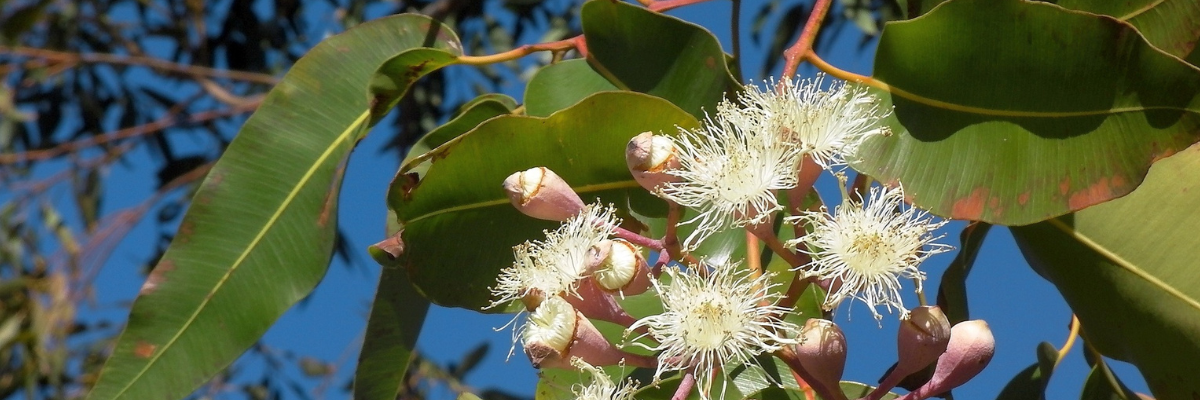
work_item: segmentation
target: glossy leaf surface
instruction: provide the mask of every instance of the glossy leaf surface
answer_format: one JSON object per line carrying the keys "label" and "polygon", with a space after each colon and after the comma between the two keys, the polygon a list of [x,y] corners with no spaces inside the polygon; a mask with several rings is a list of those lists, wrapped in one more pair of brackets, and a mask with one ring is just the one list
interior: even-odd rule
{"label": "glossy leaf surface", "polygon": [[600,201],[623,207],[645,204],[649,207],[661,207],[662,201],[653,197],[634,182],[625,165],[624,150],[629,139],[644,131],[674,132],[676,126],[692,127],[697,124],[694,118],[663,99],[631,92],[607,92],[594,95],[574,106],[545,118],[509,115],[491,119],[466,134],[435,149],[427,174],[415,183],[404,177],[395,181],[389,193],[389,204],[404,227],[405,252],[401,259],[417,287],[434,302],[443,305],[478,309],[488,304],[489,291],[500,269],[512,264],[512,247],[525,241],[543,238],[542,230],[555,228],[557,224],[524,216],[512,207],[500,184],[510,173],[544,165],[562,176],[586,202]]}
{"label": "glossy leaf surface", "polygon": [[544,67],[536,73],[526,86],[525,96],[526,106],[526,114],[530,116],[545,117],[557,111],[564,109],[597,92],[618,90],[619,89],[593,69],[586,60],[576,59],[564,61]]}
{"label": "glossy leaf surface", "polygon": [[[183,398],[229,364],[256,341],[283,312],[310,292],[323,276],[332,253],[336,224],[338,191],[345,162],[354,145],[370,127],[372,100],[392,102],[386,95],[373,96],[366,91],[378,67],[393,56],[411,49],[440,58],[452,57],[459,44],[447,29],[424,17],[407,15],[371,21],[323,42],[298,61],[245,125],[199,188],[174,240],[148,279],[133,306],[128,323],[88,399],[152,399]],[[418,49],[429,43],[439,49]]]}
{"label": "glossy leaf surface", "polygon": [[1065,8],[1107,15],[1131,24],[1152,44],[1162,50],[1181,58],[1187,59],[1195,65],[1195,60],[1188,57],[1196,52],[1196,45],[1200,38],[1200,2],[1188,0],[1148,0],[1126,1],[1088,0],[1061,0],[1056,3]]}
{"label": "glossy leaf surface", "polygon": [[889,92],[878,92],[886,103],[896,106],[889,122],[895,134],[874,137],[863,144],[853,166],[886,183],[902,182],[912,203],[941,216],[1009,225],[1029,224],[1118,197],[1138,186],[1151,162],[1177,152],[1200,139],[1200,70],[1150,46],[1130,26],[1110,18],[1069,11],[1053,5],[1012,0],[960,0],[944,3],[922,18],[887,25],[881,38],[875,62],[875,78],[887,84]]}
{"label": "glossy leaf surface", "polygon": [[725,54],[716,38],[702,27],[673,17],[649,11],[642,7],[620,2],[594,1],[584,4],[581,17],[589,52],[588,59],[594,68],[619,88],[651,94],[668,100],[702,120],[705,110],[713,114],[716,105],[726,94],[737,90],[741,87],[727,68]]}
{"label": "glossy leaf surface", "polygon": [[1200,391],[1192,360],[1200,359],[1200,274],[1196,273],[1196,260],[1200,258],[1200,235],[1195,235],[1195,227],[1200,225],[1200,157],[1200,145],[1154,164],[1144,184],[1126,197],[1034,225],[1011,228],[1026,258],[1041,275],[1055,284],[1081,322],[1084,334],[1093,346],[1106,356],[1132,363],[1141,370],[1156,398],[1186,398]]}

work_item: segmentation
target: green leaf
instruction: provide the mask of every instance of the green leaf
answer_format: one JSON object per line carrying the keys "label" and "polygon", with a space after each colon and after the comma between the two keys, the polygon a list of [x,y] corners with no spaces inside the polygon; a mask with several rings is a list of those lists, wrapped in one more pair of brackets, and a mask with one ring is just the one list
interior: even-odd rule
{"label": "green leaf", "polygon": [[[841,388],[848,399],[859,399],[864,397],[872,391],[876,387],[856,382],[846,381],[841,381]],[[889,392],[881,397],[881,400],[893,400],[900,397],[899,395]]]}
{"label": "green leaf", "polygon": [[1099,360],[1093,367],[1089,373],[1085,381],[1081,396],[1081,400],[1138,400],[1142,398],[1122,383],[1112,372],[1103,360]]}
{"label": "green leaf", "polygon": [[1200,2],[1188,0],[1148,0],[1126,1],[1091,0],[1061,0],[1056,3],[1065,8],[1110,16],[1133,25],[1151,44],[1168,53],[1184,59],[1195,51],[1196,45],[1200,38]]}
{"label": "green leaf", "polygon": [[969,311],[966,281],[981,248],[987,233],[991,227],[990,223],[974,222],[964,227],[960,235],[960,248],[954,260],[948,265],[941,278],[937,298],[937,304],[946,315],[951,325],[969,320]]}
{"label": "green leaf", "polygon": [[1192,361],[1200,358],[1200,275],[1196,273],[1196,261],[1200,256],[1200,235],[1195,235],[1195,227],[1200,225],[1200,166],[1200,145],[1154,164],[1144,184],[1126,197],[1041,223],[1011,229],[1030,265],[1057,287],[1080,320],[1085,335],[1093,346],[1106,356],[1132,363],[1141,370],[1156,398],[1187,398],[1200,391],[1200,380],[1194,379],[1195,369]]}
{"label": "green leaf", "polygon": [[1037,362],[1020,372],[1003,388],[996,400],[1023,400],[1044,399],[1046,388],[1059,360],[1058,350],[1049,343],[1041,342],[1037,348]]}
{"label": "green leaf", "polygon": [[[424,16],[404,15],[372,21],[324,41],[299,60],[253,114],[199,188],[175,238],[134,302],[128,322],[88,399],[160,399],[183,398],[229,364],[257,340],[284,311],[311,291],[324,275],[332,253],[336,224],[338,191],[345,163],[353,146],[367,132],[372,96],[365,92],[378,66],[396,54],[430,43],[441,50],[417,50],[424,54],[452,54],[459,46],[452,33]],[[376,101],[389,102],[386,96],[376,96]],[[429,36],[435,30],[443,35]]]}
{"label": "green leaf", "polygon": [[361,352],[355,374],[353,391],[355,400],[394,400],[401,387],[430,303],[416,291],[396,257],[404,251],[399,232],[399,227],[392,222],[395,218],[389,218],[389,230],[395,232],[390,238],[371,246],[367,251],[382,267],[381,277],[369,317]]}
{"label": "green leaf", "polygon": [[527,115],[539,117],[545,117],[555,112],[575,104],[590,95],[598,92],[618,90],[619,89],[593,69],[586,60],[577,59],[564,61],[541,68],[533,77],[526,86],[525,97]]}
{"label": "green leaf", "polygon": [[662,201],[640,188],[628,173],[623,154],[628,140],[643,131],[674,132],[677,126],[694,127],[698,124],[694,118],[663,99],[631,92],[603,92],[589,97],[578,104],[545,118],[509,115],[491,119],[464,135],[432,151],[428,173],[418,181],[397,178],[390,190],[388,202],[405,228],[403,238],[407,249],[401,258],[415,284],[431,301],[441,305],[479,309],[488,304],[489,291],[500,269],[512,264],[512,247],[524,241],[543,237],[542,230],[553,229],[557,224],[524,216],[514,209],[502,189],[501,183],[511,173],[538,166],[545,166],[557,172],[588,202],[612,203],[621,208],[642,204],[661,207]]}
{"label": "green leaf", "polygon": [[958,0],[944,3],[922,18],[887,25],[881,38],[875,64],[875,76],[891,93],[879,92],[884,103],[896,106],[889,122],[895,133],[866,140],[852,166],[884,182],[902,182],[912,203],[941,216],[1010,225],[1029,224],[1119,197],[1137,187],[1151,163],[1200,140],[1200,70],[1150,46],[1130,26],[1106,17],[1070,11],[1049,4],[1004,0]]}
{"label": "green leaf", "polygon": [[739,90],[740,85],[727,68],[725,55],[715,37],[702,27],[682,20],[627,3],[607,1],[592,1],[584,4],[581,14],[582,25],[588,48],[588,60],[594,68],[620,88],[651,94],[668,100],[698,118],[704,118],[704,111],[715,112],[715,105],[728,93]]}
{"label": "green leaf", "polygon": [[515,100],[505,95],[497,94],[485,94],[463,105],[462,109],[459,114],[449,121],[424,135],[413,144],[403,162],[401,171],[423,174],[429,166],[423,162],[425,158],[423,156],[431,150],[473,129],[481,123],[494,117],[511,113],[517,106]]}

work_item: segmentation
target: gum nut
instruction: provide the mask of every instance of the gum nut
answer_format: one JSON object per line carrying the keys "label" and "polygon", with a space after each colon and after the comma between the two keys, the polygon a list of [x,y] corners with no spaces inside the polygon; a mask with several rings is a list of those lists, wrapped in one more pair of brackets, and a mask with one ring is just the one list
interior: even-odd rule
{"label": "gum nut", "polygon": [[524,171],[514,173],[506,178],[503,184],[504,189],[514,207],[524,214],[535,218],[556,221],[564,221],[576,215],[584,208],[584,204],[580,198],[564,180],[550,169],[543,167],[535,167]]}

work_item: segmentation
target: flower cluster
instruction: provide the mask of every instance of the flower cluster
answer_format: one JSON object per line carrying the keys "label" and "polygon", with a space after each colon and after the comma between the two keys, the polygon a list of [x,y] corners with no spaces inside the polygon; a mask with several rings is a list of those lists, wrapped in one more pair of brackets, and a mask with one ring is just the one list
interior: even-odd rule
{"label": "flower cluster", "polygon": [[[812,189],[812,175],[831,170],[845,187],[847,178],[832,169],[846,164],[865,140],[891,132],[880,121],[888,114],[866,90],[836,82],[826,86],[821,78],[812,81],[769,83],[764,91],[754,86],[721,104],[699,129],[681,129],[674,137],[646,132],[631,138],[624,155],[631,174],[642,187],[667,201],[671,211],[663,238],[652,239],[622,228],[614,207],[584,203],[564,179],[544,166],[513,173],[503,185],[514,207],[531,217],[562,222],[558,229],[545,232],[545,239],[514,246],[514,263],[500,272],[489,308],[520,302],[529,317],[515,335],[535,368],[570,368],[588,373],[590,383],[573,386],[574,397],[590,399],[632,399],[642,383],[624,379],[618,386],[600,367],[617,365],[655,370],[649,386],[661,385],[668,374],[681,376],[674,398],[685,398],[694,391],[703,399],[726,397],[730,368],[762,369],[757,358],[765,354],[778,357],[824,398],[844,399],[838,385],[846,359],[846,339],[827,314],[847,298],[866,302],[879,320],[878,306],[898,311],[905,324],[899,332],[900,364],[868,399],[878,399],[904,375],[937,363],[933,386],[909,393],[912,399],[965,383],[990,358],[992,349],[985,324],[952,329],[937,307],[904,308],[900,279],[913,279],[919,292],[925,275],[918,266],[931,256],[951,250],[935,231],[945,224],[906,204],[901,186],[872,188],[866,201],[842,191],[843,199],[833,212],[784,206],[779,199]],[[760,238],[775,254],[791,264],[791,270],[767,271],[756,259],[730,260],[727,254],[695,254],[714,234],[739,227]],[[788,321],[799,293],[811,281],[826,288],[825,315],[805,315],[804,327]],[[624,308],[626,296],[653,297],[661,307],[649,313],[642,307],[632,314]],[[787,207],[791,211],[781,221],[794,227],[798,237],[784,241],[775,237],[777,215]],[[604,336],[590,320],[605,321],[625,327],[622,339]],[[791,279],[773,280],[781,271],[794,275]]]}

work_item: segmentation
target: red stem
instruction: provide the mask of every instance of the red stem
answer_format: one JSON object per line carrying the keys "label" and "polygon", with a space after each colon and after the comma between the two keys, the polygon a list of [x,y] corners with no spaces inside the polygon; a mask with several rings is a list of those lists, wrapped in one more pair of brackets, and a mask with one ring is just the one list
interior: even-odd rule
{"label": "red stem", "polygon": [[649,10],[657,12],[664,12],[676,8],[684,6],[706,2],[711,0],[661,0],[651,3],[648,7]]}
{"label": "red stem", "polygon": [[804,56],[811,48],[817,32],[822,24],[824,18],[830,7],[832,0],[816,0],[812,12],[797,41],[788,49],[784,52],[785,64],[781,80],[787,80],[794,76],[801,60]]}

